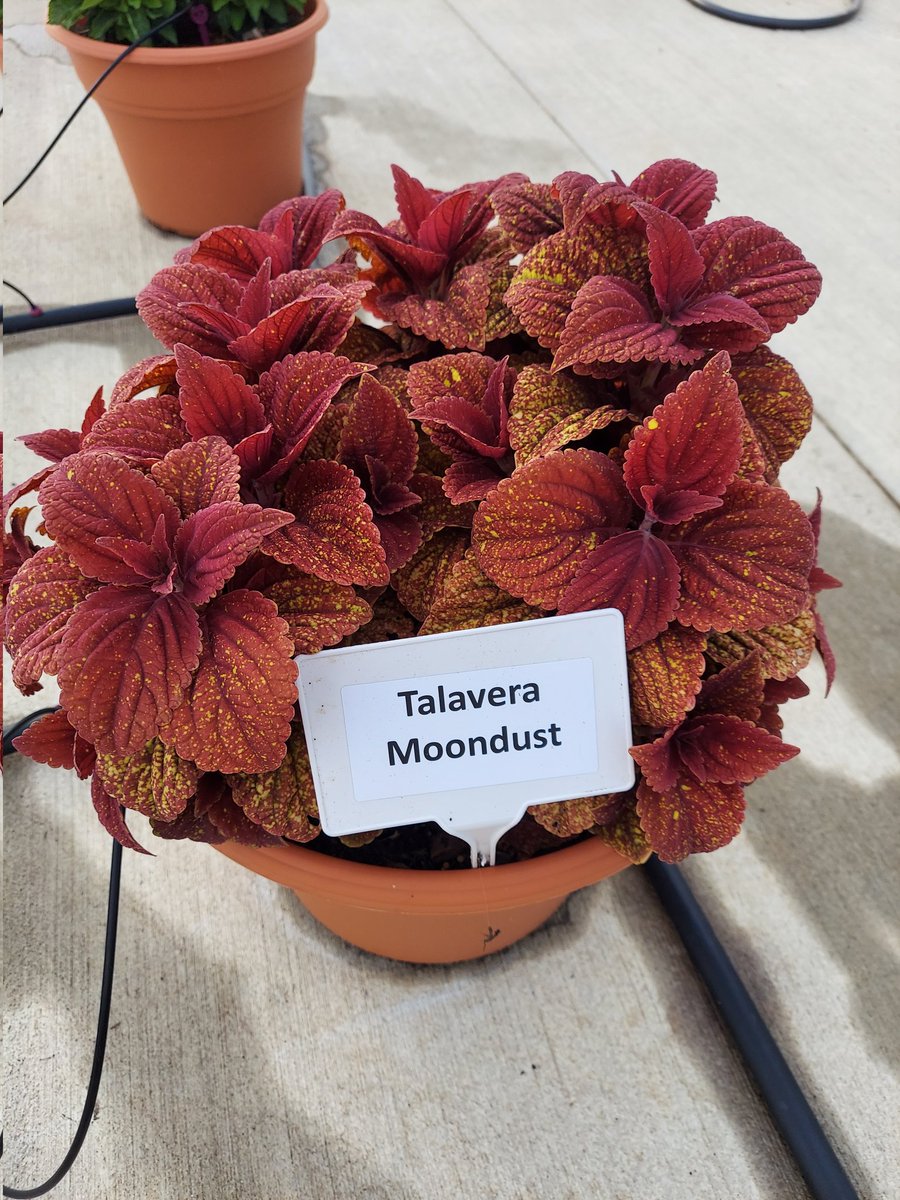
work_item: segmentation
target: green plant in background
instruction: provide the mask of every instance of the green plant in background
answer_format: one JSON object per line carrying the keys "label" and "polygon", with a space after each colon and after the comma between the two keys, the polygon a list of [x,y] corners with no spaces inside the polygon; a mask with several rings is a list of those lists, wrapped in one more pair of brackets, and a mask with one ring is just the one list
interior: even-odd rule
{"label": "green plant in background", "polygon": [[[306,16],[307,0],[210,0],[209,5],[198,5],[159,32],[148,45],[180,45],[219,44],[244,40],[274,33],[298,23]],[[99,41],[128,44],[146,35],[154,25],[176,14],[181,6],[176,0],[49,0],[49,22]]]}

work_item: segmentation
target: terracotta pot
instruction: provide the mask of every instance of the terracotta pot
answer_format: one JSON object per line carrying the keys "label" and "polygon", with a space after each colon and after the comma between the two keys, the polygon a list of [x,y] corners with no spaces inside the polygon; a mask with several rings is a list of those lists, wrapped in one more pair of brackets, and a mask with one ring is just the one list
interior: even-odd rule
{"label": "terracotta pot", "polygon": [[[123,61],[100,87],[95,95],[113,133],[141,210],[151,222],[167,230],[194,237],[220,224],[256,225],[267,209],[302,190],[303,106],[314,63],[315,35],[329,17],[325,0],[313,0],[310,15],[300,24],[286,31],[250,41],[205,47],[140,48]],[[57,26],[48,26],[49,34],[66,48],[82,84],[88,89],[124,47],[76,35]]]}
{"label": "terracotta pot", "polygon": [[292,889],[311,914],[332,931],[357,947],[389,958],[418,963],[447,963],[479,958],[506,948],[543,924],[572,892],[610,876],[628,866],[630,862],[598,839],[591,839],[525,862],[475,870],[431,871],[398,869],[360,864],[332,857],[301,846],[281,845],[257,849],[228,841],[214,848],[244,866]]}

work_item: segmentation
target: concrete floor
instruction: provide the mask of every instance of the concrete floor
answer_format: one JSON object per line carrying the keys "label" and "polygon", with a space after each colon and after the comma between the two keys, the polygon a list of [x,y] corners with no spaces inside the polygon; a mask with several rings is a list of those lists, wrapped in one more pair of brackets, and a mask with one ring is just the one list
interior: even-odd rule
{"label": "concrete floor", "polygon": [[[307,121],[321,179],[383,219],[392,211],[390,161],[446,187],[516,169],[546,180],[565,168],[631,175],[660,156],[686,156],[720,174],[720,215],[747,212],[784,230],[824,272],[825,291],[811,314],[776,339],[818,401],[816,425],[784,483],[809,508],[820,485],[826,494],[822,560],[846,585],[822,601],[841,671],[827,702],[818,667],[805,673],[813,695],[788,709],[787,735],[804,753],[752,788],[747,828],[733,845],[684,868],[865,1200],[900,1196],[898,961],[898,597],[900,593],[896,285],[900,224],[896,65],[900,20],[891,0],[867,0],[857,20],[829,31],[776,33],[719,21],[681,0],[569,0],[550,9],[544,0],[337,0],[321,37]],[[640,870],[575,896],[551,926],[490,961],[444,969],[402,967],[351,950],[314,924],[290,895],[199,845],[160,843],[157,858],[126,857],[112,1033],[96,1119],[77,1165],[54,1195],[74,1200],[794,1200],[807,1192]],[[32,1187],[56,1167],[78,1119],[88,1073],[100,973],[109,846],[82,785],[64,775],[14,758],[6,771],[6,1183]],[[135,293],[182,243],[142,221],[102,117],[91,104],[32,183],[5,209],[4,274],[45,307]],[[99,384],[106,387],[155,344],[134,318],[6,339],[7,486],[35,469],[16,433],[74,422]],[[6,0],[5,182],[15,184],[82,94],[62,51],[47,39],[36,0]],[[7,690],[6,721],[36,705]]]}

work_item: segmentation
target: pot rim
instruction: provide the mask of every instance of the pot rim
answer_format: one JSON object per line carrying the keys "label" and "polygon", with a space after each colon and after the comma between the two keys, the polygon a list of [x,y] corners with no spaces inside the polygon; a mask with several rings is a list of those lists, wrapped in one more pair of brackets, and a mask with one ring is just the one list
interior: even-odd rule
{"label": "pot rim", "polygon": [[[324,26],[329,16],[326,0],[311,0],[313,6],[308,16],[298,24],[285,30],[256,39],[211,46],[167,47],[141,47],[130,54],[128,59],[135,65],[151,65],[160,67],[217,66],[238,59],[246,59],[272,53],[312,37]],[[45,27],[49,35],[71,52],[111,63],[125,49],[126,45],[93,39],[48,22]]]}
{"label": "pot rim", "polygon": [[566,896],[632,865],[629,860],[595,836],[523,862],[470,870],[418,870],[377,866],[336,858],[297,844],[251,847],[230,841],[211,845],[220,853],[268,878],[293,889],[302,896],[304,891],[383,911],[414,908],[418,912],[482,912],[486,906],[493,911]]}

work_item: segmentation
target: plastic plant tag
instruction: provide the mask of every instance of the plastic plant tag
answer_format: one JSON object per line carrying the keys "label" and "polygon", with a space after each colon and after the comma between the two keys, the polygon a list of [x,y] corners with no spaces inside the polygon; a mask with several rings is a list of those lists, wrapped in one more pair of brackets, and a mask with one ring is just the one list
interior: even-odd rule
{"label": "plastic plant tag", "polygon": [[628,750],[632,742],[623,620],[617,609],[590,612],[298,655],[300,703],[323,831],[333,837],[431,820],[471,845],[473,866],[493,864],[498,838],[520,820],[529,805],[627,790],[634,783],[634,766]]}

